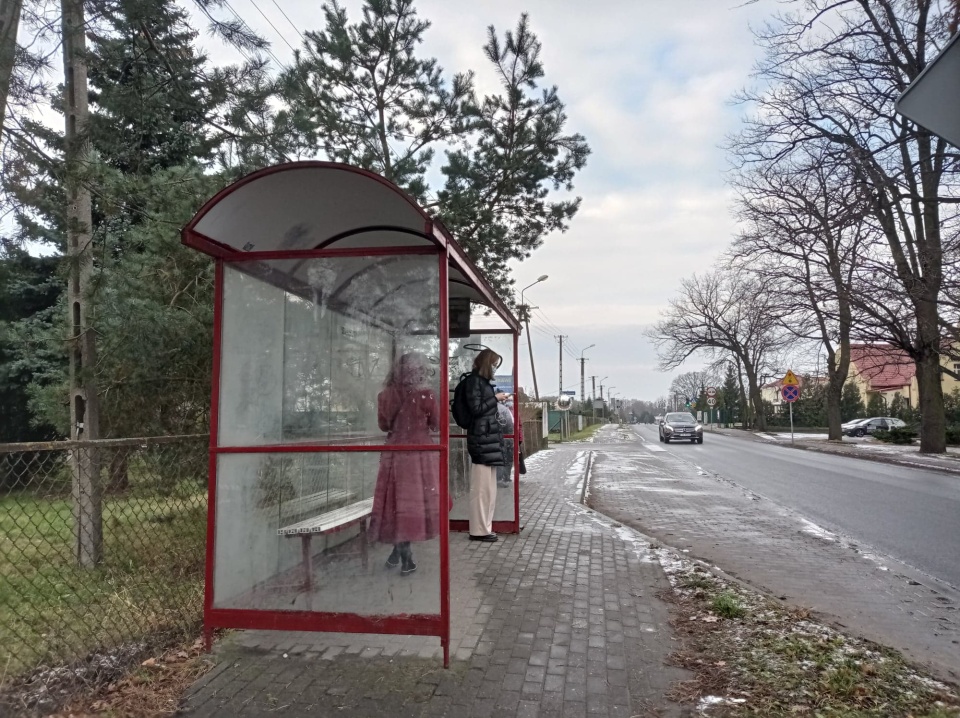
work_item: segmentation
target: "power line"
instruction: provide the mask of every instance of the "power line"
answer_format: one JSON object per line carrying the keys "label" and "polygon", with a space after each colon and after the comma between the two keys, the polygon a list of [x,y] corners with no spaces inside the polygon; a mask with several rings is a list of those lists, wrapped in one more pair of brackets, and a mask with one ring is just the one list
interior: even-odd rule
{"label": "power line", "polygon": [[256,0],[250,0],[251,3],[255,8],[281,38],[290,48],[292,52],[297,52],[294,47],[279,30],[262,10],[256,2]]}
{"label": "power line", "polygon": [[297,27],[287,15],[282,8],[278,3],[277,0],[272,0],[273,3],[278,9],[288,22],[301,37],[302,39],[306,40],[304,33]]}
{"label": "power line", "polygon": [[[246,28],[250,28],[250,26],[235,9],[228,0],[224,0],[224,4],[242,25]],[[285,69],[283,62],[278,58],[269,45],[265,48],[270,55],[277,63],[280,70]],[[251,58],[245,52],[241,50],[241,52],[248,61],[248,62],[252,62]]]}

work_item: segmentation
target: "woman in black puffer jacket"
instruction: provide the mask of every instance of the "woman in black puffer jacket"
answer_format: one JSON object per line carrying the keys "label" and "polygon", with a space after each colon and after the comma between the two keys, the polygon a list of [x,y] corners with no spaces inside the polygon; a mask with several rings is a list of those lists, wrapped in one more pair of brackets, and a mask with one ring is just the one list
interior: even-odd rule
{"label": "woman in black puffer jacket", "polygon": [[467,448],[472,461],[469,528],[471,540],[486,541],[497,541],[497,535],[491,531],[496,500],[496,468],[503,465],[503,433],[497,415],[498,402],[507,399],[507,394],[495,392],[493,381],[494,372],[501,362],[501,357],[490,349],[483,349],[474,360],[473,371],[464,378],[466,402],[472,417],[471,425],[467,432]]}

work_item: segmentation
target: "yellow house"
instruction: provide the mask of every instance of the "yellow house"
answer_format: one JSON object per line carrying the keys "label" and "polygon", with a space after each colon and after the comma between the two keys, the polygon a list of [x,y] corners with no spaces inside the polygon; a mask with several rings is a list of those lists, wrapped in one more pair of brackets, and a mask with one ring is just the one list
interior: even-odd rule
{"label": "yellow house", "polygon": [[[866,404],[872,394],[881,394],[888,406],[898,392],[910,407],[916,407],[919,394],[914,362],[904,351],[887,344],[852,344],[849,380],[857,384]],[[960,386],[960,382],[943,372],[941,378],[943,391],[947,395]],[[960,374],[960,362],[945,356],[941,356],[941,365]]]}

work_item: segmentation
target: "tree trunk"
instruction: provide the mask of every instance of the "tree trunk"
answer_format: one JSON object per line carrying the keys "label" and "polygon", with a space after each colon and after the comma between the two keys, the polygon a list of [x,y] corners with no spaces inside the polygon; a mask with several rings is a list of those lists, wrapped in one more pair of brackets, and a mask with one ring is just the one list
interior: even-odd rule
{"label": "tree trunk", "polygon": [[841,400],[844,381],[839,381],[839,377],[836,372],[830,372],[829,383],[826,392],[827,415],[828,425],[828,439],[832,441],[842,441],[842,433]]}
{"label": "tree trunk", "polygon": [[14,70],[18,31],[22,7],[22,0],[0,0],[0,135],[3,129],[11,79]]}
{"label": "tree trunk", "polygon": [[750,402],[753,408],[754,414],[754,428],[759,431],[766,431],[766,418],[763,411],[762,396],[757,377],[756,370],[746,362],[744,362],[744,368],[747,375]]}
{"label": "tree trunk", "polygon": [[916,368],[919,398],[918,404],[921,417],[920,453],[946,453],[945,434],[945,421],[944,404],[941,380],[939,352],[928,351],[916,362]]}

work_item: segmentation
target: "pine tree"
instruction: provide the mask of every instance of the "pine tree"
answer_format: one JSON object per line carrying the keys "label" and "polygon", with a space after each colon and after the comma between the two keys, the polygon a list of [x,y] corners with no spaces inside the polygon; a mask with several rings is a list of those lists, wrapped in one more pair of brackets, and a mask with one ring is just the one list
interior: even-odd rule
{"label": "pine tree", "polygon": [[448,164],[442,169],[447,181],[438,195],[441,219],[501,292],[509,286],[507,262],[528,258],[550,232],[565,231],[580,207],[580,197],[550,201],[550,189],[572,192],[574,176],[585,166],[590,150],[582,134],[565,134],[567,117],[556,87],[540,88],[545,73],[540,56],[542,45],[530,27],[527,13],[522,14],[514,32],[507,32],[501,42],[494,27],[490,25],[484,51],[501,83],[501,93],[487,96],[474,109],[478,136],[466,149],[448,153]]}
{"label": "pine tree", "polygon": [[736,369],[733,362],[728,362],[723,384],[720,393],[718,404],[722,409],[724,414],[725,419],[728,425],[732,424],[739,415],[738,409],[740,396],[738,379]]}
{"label": "pine tree", "polygon": [[64,368],[64,358],[61,352],[38,351],[29,341],[28,323],[49,323],[61,292],[59,281],[56,271],[57,259],[49,257],[32,257],[22,249],[10,248],[0,253],[0,359],[0,442],[42,441],[56,438],[58,432],[50,423],[34,420],[30,405],[29,387],[36,378],[54,372],[62,375]]}
{"label": "pine tree", "polygon": [[866,412],[859,386],[854,382],[849,382],[844,385],[841,400],[841,412],[842,420],[845,422],[858,418],[862,418],[866,416]]}
{"label": "pine tree", "polygon": [[212,141],[207,123],[221,98],[219,88],[213,88],[204,73],[206,58],[197,54],[194,44],[198,34],[190,25],[187,13],[169,0],[112,0],[103,5],[90,45],[90,98],[94,111],[91,123],[91,139],[101,160],[124,174],[146,176],[155,170],[202,161],[211,155]]}
{"label": "pine tree", "polygon": [[[324,6],[324,29],[306,33],[305,45],[279,83],[289,110],[278,112],[271,126],[280,137],[294,134],[299,138],[294,152],[301,153],[320,147],[329,159],[355,164],[383,175],[432,209],[495,286],[505,294],[509,286],[507,262],[528,258],[550,232],[565,230],[579,208],[580,199],[552,199],[553,191],[572,192],[574,176],[583,168],[590,150],[582,135],[566,133],[567,116],[556,87],[540,87],[545,73],[540,57],[541,44],[523,14],[514,32],[507,32],[502,40],[490,26],[484,51],[501,83],[500,91],[478,100],[473,93],[473,73],[456,74],[448,82],[434,59],[422,59],[415,54],[430,23],[417,17],[412,0],[365,0],[360,21],[351,25],[345,10],[336,3]],[[445,185],[433,194],[427,180],[431,169],[443,173]],[[437,148],[447,149],[444,166],[438,167]]]}
{"label": "pine tree", "polygon": [[280,116],[301,133],[301,143],[308,148],[322,147],[328,158],[376,171],[423,202],[428,192],[426,176],[439,143],[457,142],[470,127],[464,109],[472,94],[472,74],[456,74],[448,84],[437,61],[416,56],[430,23],[418,17],[412,0],[365,0],[360,21],[351,25],[345,10],[335,2],[323,6],[325,28],[305,33],[304,49],[295,53],[293,67],[281,77],[282,96],[290,108],[289,115]]}
{"label": "pine tree", "polygon": [[[93,213],[96,269],[88,300],[99,346],[96,374],[102,400],[101,432],[105,436],[131,436],[164,433],[187,433],[205,430],[209,385],[198,378],[209,374],[211,267],[209,260],[180,245],[179,229],[224,180],[203,170],[214,158],[220,136],[208,129],[224,98],[223,83],[205,73],[205,59],[193,50],[196,33],[189,28],[187,15],[167,0],[121,0],[104,6],[89,47],[92,157],[81,180],[94,190]],[[52,151],[24,155],[16,173],[7,176],[7,187],[17,194],[25,209],[20,218],[21,239],[41,240],[63,249],[60,143],[56,133],[37,134]],[[63,409],[67,400],[67,375],[61,363],[34,378],[29,390],[35,415],[61,428],[65,426]],[[37,354],[62,352],[67,313],[61,298],[61,308],[50,316],[23,321],[18,329]]]}

